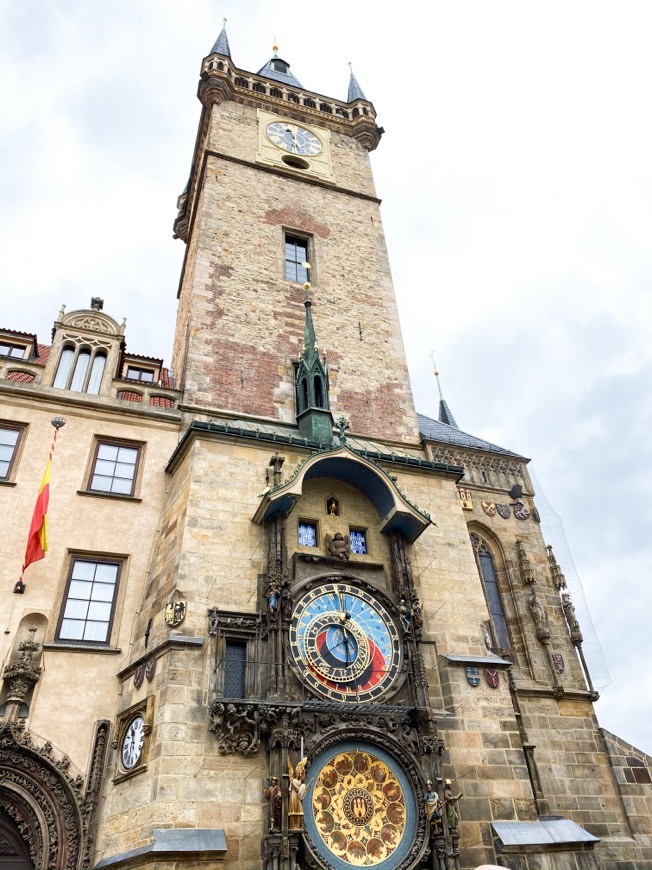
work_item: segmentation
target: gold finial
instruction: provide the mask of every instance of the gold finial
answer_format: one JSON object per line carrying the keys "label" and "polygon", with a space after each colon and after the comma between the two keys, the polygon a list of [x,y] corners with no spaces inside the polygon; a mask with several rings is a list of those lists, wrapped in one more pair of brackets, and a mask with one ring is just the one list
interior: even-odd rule
{"label": "gold finial", "polygon": [[227,21],[227,19],[225,16],[223,19],[223,26],[225,26]]}
{"label": "gold finial", "polygon": [[274,41],[272,48],[275,55],[278,53],[279,47],[275,36]]}
{"label": "gold finial", "polygon": [[437,367],[436,363],[434,359],[434,350],[431,353],[431,358],[433,363],[434,371],[434,375],[436,379],[439,395],[441,400],[443,400],[443,395],[439,378],[439,371]]}

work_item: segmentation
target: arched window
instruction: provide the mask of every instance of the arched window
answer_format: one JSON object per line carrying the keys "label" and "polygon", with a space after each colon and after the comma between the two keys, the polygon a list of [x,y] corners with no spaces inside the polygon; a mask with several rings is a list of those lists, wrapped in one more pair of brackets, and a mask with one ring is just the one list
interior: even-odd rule
{"label": "arched window", "polygon": [[303,400],[304,410],[309,406],[308,383],[306,378],[304,378],[301,383],[302,387],[302,394]]}
{"label": "arched window", "polygon": [[95,355],[91,369],[90,375],[86,392],[95,395],[99,394],[102,377],[106,363],[106,354],[100,352]]}
{"label": "arched window", "polygon": [[315,376],[314,380],[315,402],[315,407],[321,408],[324,406],[322,386],[322,382],[320,376]]}
{"label": "arched window", "polygon": [[74,347],[67,346],[62,351],[53,385],[55,388],[65,388],[67,384],[71,366],[74,355]]}
{"label": "arched window", "polygon": [[491,621],[491,625],[495,646],[500,650],[508,651],[513,649],[499,587],[498,576],[493,555],[486,542],[473,532],[470,536],[483,584],[486,599]]}
{"label": "arched window", "polygon": [[107,353],[103,350],[94,351],[88,347],[76,348],[68,344],[62,351],[53,384],[54,387],[79,392],[85,392],[95,395],[99,394],[103,375],[107,360]]}

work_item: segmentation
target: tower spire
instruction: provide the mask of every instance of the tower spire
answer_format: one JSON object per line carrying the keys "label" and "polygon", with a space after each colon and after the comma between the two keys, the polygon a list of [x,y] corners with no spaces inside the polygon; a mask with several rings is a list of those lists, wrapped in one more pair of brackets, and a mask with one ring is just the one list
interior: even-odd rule
{"label": "tower spire", "polygon": [[231,58],[230,48],[226,31],[226,27],[225,27],[227,19],[223,18],[223,27],[218,37],[211,50],[210,54],[217,53]]}
{"label": "tower spire", "polygon": [[366,97],[353,73],[351,61],[350,63],[349,61],[350,75],[348,90],[347,102],[351,103],[352,102],[359,99],[366,100]]}
{"label": "tower spire", "polygon": [[459,427],[445,399],[444,398],[439,377],[439,373],[434,358],[434,354],[432,354],[434,369],[434,375],[436,379],[440,399],[439,402],[439,413],[438,417],[439,421],[454,428],[459,429]]}
{"label": "tower spire", "polygon": [[[311,440],[323,445],[328,445],[332,442],[333,420],[329,405],[329,394],[328,372],[325,360],[320,358],[316,341],[316,335],[312,315],[312,302],[310,296],[310,285],[307,281],[304,286],[306,292],[305,307],[304,340],[300,363],[297,369],[296,380],[297,406],[298,406],[297,423],[301,434]],[[305,265],[309,275],[309,265]]]}

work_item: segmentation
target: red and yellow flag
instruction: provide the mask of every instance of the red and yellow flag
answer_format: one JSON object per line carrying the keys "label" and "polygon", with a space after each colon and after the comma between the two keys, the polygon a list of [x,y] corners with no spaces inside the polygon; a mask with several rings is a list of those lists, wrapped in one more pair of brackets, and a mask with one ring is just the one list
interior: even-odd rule
{"label": "red and yellow flag", "polygon": [[48,548],[47,535],[47,512],[49,500],[49,492],[51,457],[47,463],[45,471],[39,490],[29,532],[23,570],[33,562],[43,559]]}
{"label": "red and yellow flag", "polygon": [[45,470],[39,489],[30,527],[24,561],[22,567],[21,576],[14,590],[16,592],[23,592],[26,586],[22,581],[25,570],[32,563],[43,559],[48,548],[47,533],[47,514],[49,501],[50,471],[57,438],[58,431],[65,423],[65,419],[60,416],[51,421],[55,429],[53,440]]}

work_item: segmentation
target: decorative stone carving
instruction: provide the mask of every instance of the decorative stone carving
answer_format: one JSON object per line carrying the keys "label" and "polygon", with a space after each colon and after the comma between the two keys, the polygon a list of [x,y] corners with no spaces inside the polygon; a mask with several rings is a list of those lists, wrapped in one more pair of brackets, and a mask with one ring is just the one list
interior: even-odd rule
{"label": "decorative stone carving", "polygon": [[516,544],[516,548],[518,557],[521,579],[524,585],[531,585],[535,583],[535,575],[529,559],[527,558],[524,547],[521,541],[517,539]]}
{"label": "decorative stone carving", "polygon": [[328,555],[332,558],[342,560],[348,560],[350,556],[350,536],[337,532],[333,536],[329,535],[325,536],[326,547]]}
{"label": "decorative stone carving", "polygon": [[577,619],[574,606],[569,593],[564,593],[561,597],[561,602],[562,608],[568,627],[572,643],[577,646],[583,643],[583,637],[580,625]]}
{"label": "decorative stone carving", "polygon": [[216,734],[218,742],[218,754],[223,755],[240,754],[247,756],[255,754],[258,750],[260,742],[260,718],[259,711],[254,704],[225,704],[219,700],[215,700],[209,707],[209,730]]}
{"label": "decorative stone carving", "polygon": [[533,589],[528,599],[528,603],[536,629],[537,637],[541,643],[546,644],[550,642],[550,631],[548,623],[548,617],[546,612],[534,589]]}
{"label": "decorative stone carving", "polygon": [[20,706],[24,703],[30,690],[40,678],[42,671],[41,667],[33,663],[33,655],[41,650],[41,644],[34,642],[35,626],[29,629],[31,639],[19,643],[17,649],[20,654],[18,662],[8,664],[3,671],[3,679],[9,684],[6,699],[7,707],[5,715],[6,721],[12,723],[17,721]]}
{"label": "decorative stone carving", "polygon": [[[273,477],[271,483],[274,487],[280,485],[282,481],[282,468],[285,461],[285,457],[280,455],[277,450],[271,457],[267,467],[273,469]],[[270,484],[269,475],[269,470],[267,476],[267,483]]]}
{"label": "decorative stone carving", "polygon": [[547,550],[550,569],[554,585],[558,591],[567,588],[567,583],[564,575],[561,571],[554,554],[552,546],[548,545],[546,548]]}
{"label": "decorative stone carving", "polygon": [[69,770],[70,762],[62,758],[55,760],[51,743],[39,748],[34,744],[29,733],[19,726],[7,724],[0,727],[0,783],[3,787],[0,806],[14,821],[29,849],[31,859],[36,867],[51,867],[60,870],[77,870],[86,829],[81,810],[80,793],[83,782],[81,775],[73,777]]}

